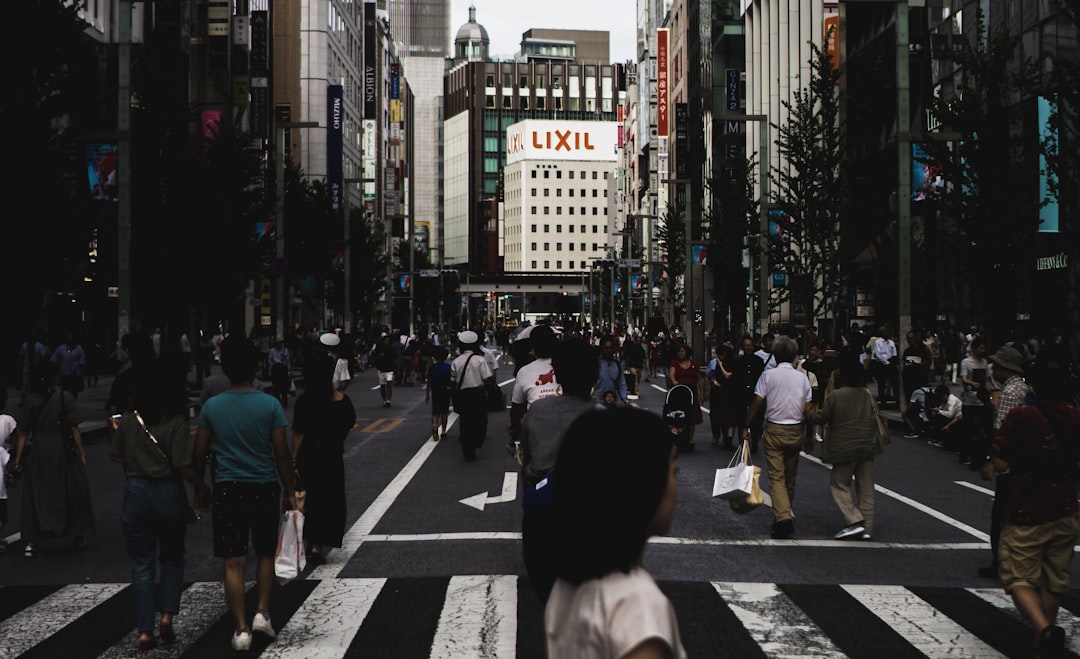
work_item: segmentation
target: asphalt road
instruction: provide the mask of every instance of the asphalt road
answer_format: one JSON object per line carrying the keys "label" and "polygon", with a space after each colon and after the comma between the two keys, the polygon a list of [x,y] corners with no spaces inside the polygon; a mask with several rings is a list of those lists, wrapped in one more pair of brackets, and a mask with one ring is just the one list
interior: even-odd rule
{"label": "asphalt road", "polygon": [[[989,561],[988,526],[993,487],[948,454],[894,432],[891,445],[877,465],[876,519],[873,542],[831,540],[843,522],[829,494],[827,465],[805,453],[800,462],[794,540],[771,541],[769,505],[739,516],[710,494],[714,470],[727,464],[732,453],[709,445],[708,416],[697,435],[698,451],[680,456],[679,498],[671,535],[651,541],[643,563],[674,601],[689,656],[1015,656],[1025,653],[1028,634],[998,584],[975,573]],[[392,408],[382,408],[373,371],[361,372],[348,391],[358,411],[358,424],[346,443],[348,526],[344,547],[329,552],[327,564],[307,571],[302,578],[277,588],[272,614],[280,633],[276,642],[257,636],[255,648],[265,656],[478,657],[542,656],[542,609],[529,588],[521,557],[519,488],[513,459],[505,451],[507,412],[491,414],[488,438],[475,463],[464,462],[454,427],[447,442],[433,442],[422,387],[395,387]],[[128,565],[118,521],[123,479],[98,432],[84,425],[90,437],[88,456],[98,534],[86,549],[76,552],[67,539],[42,542],[40,556],[24,559],[17,543],[0,560],[0,656],[127,656],[134,653]],[[221,562],[211,554],[209,519],[188,527],[186,590],[177,623],[182,641],[156,652],[161,656],[214,656],[227,653],[230,629],[220,589]],[[1069,594],[1061,622],[1071,637],[1080,640],[1080,596]],[[79,398],[87,424],[104,417],[104,393],[91,389]],[[660,411],[664,390],[649,381],[635,404]],[[17,541],[20,488],[11,491],[12,524],[0,534]],[[512,364],[500,368],[499,380],[509,395]]]}

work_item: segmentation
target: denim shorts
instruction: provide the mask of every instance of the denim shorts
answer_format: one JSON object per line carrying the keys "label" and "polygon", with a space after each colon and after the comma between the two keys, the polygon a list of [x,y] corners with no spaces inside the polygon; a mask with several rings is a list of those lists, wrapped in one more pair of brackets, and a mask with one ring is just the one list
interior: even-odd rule
{"label": "denim shorts", "polygon": [[221,482],[214,485],[212,511],[214,556],[226,558],[244,556],[248,553],[249,539],[258,557],[271,557],[275,554],[279,524],[281,517],[281,488],[277,482],[263,483]]}

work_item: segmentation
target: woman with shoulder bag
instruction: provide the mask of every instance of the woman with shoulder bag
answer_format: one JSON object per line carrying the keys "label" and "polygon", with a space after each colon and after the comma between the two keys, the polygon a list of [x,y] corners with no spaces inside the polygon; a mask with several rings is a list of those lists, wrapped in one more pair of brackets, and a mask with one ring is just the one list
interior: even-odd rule
{"label": "woman with shoulder bag", "polygon": [[[196,493],[195,505],[205,509],[210,500],[210,490],[193,469],[193,439],[187,414],[186,370],[179,358],[165,357],[137,363],[133,371],[133,410],[112,416],[111,424],[114,430],[110,443],[110,457],[123,466],[126,482],[121,511],[123,532],[131,565],[131,577],[139,651],[148,651],[159,642],[170,643],[177,639],[172,622],[179,609],[184,580],[185,536],[190,510],[183,481],[190,483]],[[160,562],[160,585],[155,587],[155,554]],[[161,611],[157,639],[154,635],[155,614]]]}
{"label": "woman with shoulder bag", "polygon": [[21,508],[21,535],[25,544],[24,557],[34,557],[39,539],[46,536],[73,536],[75,549],[85,548],[88,537],[95,534],[95,524],[86,469],[86,455],[78,425],[81,421],[75,398],[58,389],[58,367],[50,361],[40,362],[31,375],[33,390],[19,420],[13,471],[21,474],[24,487]]}
{"label": "woman with shoulder bag", "polygon": [[[845,526],[832,537],[836,540],[854,538],[871,539],[874,521],[874,459],[883,452],[884,441],[878,434],[878,409],[876,401],[866,388],[866,371],[858,361],[856,354],[846,353],[835,376],[836,388],[826,395],[821,409],[807,413],[806,420],[816,424],[826,424],[827,428],[822,445],[822,461],[832,464],[830,489],[834,500],[843,515]],[[854,477],[857,501],[853,501],[851,482]]]}

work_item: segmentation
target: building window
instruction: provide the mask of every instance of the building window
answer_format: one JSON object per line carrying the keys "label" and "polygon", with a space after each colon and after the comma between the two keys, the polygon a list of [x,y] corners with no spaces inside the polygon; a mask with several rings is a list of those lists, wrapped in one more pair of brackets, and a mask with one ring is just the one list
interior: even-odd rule
{"label": "building window", "polygon": [[543,193],[545,197],[546,197],[550,196],[550,192],[549,188],[545,188]]}
{"label": "building window", "polygon": [[519,88],[523,89],[527,89],[529,87],[528,80],[528,75],[520,75],[519,80]]}
{"label": "building window", "polygon": [[603,209],[603,215],[608,215],[608,208],[605,206]]}
{"label": "building window", "polygon": [[[546,206],[545,206],[543,210],[543,214],[548,215],[550,214],[550,207]],[[547,225],[545,225],[545,231],[547,231]]]}
{"label": "building window", "polygon": [[509,110],[513,108],[513,97],[509,95],[503,95],[503,108]]}
{"label": "building window", "polygon": [[609,172],[604,172],[604,180],[608,180],[609,176]]}
{"label": "building window", "polygon": [[593,198],[597,198],[598,196],[598,190],[594,188],[592,191],[592,196]]}
{"label": "building window", "polygon": [[[585,234],[586,232],[586,225],[581,223],[580,228],[580,233]],[[583,216],[585,214],[583,208],[582,212]],[[534,226],[534,232],[535,230],[535,224]]]}
{"label": "building window", "polygon": [[548,179],[549,177],[550,171],[548,170],[544,170],[543,174],[543,178]]}
{"label": "building window", "polygon": [[580,250],[584,252],[586,249],[586,243],[582,242],[580,244]]}
{"label": "building window", "polygon": [[571,197],[574,197],[574,190],[575,189],[571,188],[568,190],[570,198]]}
{"label": "building window", "polygon": [[568,243],[568,250],[570,251],[574,251],[574,243]]}
{"label": "building window", "polygon": [[594,252],[598,250],[598,245],[597,243],[593,243],[592,246],[592,251]]}
{"label": "building window", "polygon": [[534,251],[538,250],[537,249],[537,244],[536,242],[532,242],[530,246],[530,249]]}
{"label": "building window", "polygon": [[545,96],[538,96],[536,102],[536,109],[542,110],[546,109],[545,104]]}
{"label": "building window", "polygon": [[536,170],[533,170],[529,173],[531,173],[531,178],[536,178],[536,174],[537,174]]}
{"label": "building window", "polygon": [[537,263],[539,263],[535,260],[532,260],[531,263],[531,268],[535,270],[537,267]]}
{"label": "building window", "polygon": [[608,197],[608,190],[605,188],[603,191],[603,197],[606,198]]}
{"label": "building window", "polygon": [[557,206],[556,209],[556,215],[562,215],[562,213],[563,207],[559,206]]}
{"label": "building window", "polygon": [[592,228],[593,232],[591,233],[596,234],[600,231],[597,230],[599,229],[598,225],[593,225]]}
{"label": "building window", "polygon": [[561,224],[557,224],[556,227],[556,233],[562,233],[562,226]]}
{"label": "building window", "polygon": [[586,207],[582,206],[581,208],[580,206],[580,214],[585,215],[587,214],[587,210]]}
{"label": "building window", "polygon": [[[531,214],[535,215],[537,212],[537,207],[535,206],[531,206]],[[535,232],[536,230],[536,225],[532,225],[532,231]]]}
{"label": "building window", "polygon": [[550,231],[550,225],[546,224],[545,224],[543,229],[544,233],[549,233]]}
{"label": "building window", "polygon": [[544,251],[550,251],[550,243],[546,242],[544,244]]}
{"label": "building window", "polygon": [[556,179],[561,179],[562,177],[562,172],[561,170],[557,170],[556,173]]}
{"label": "building window", "polygon": [[486,76],[486,87],[495,87],[495,77],[494,73],[488,73]]}
{"label": "building window", "polygon": [[592,174],[592,178],[593,180],[597,180],[598,178],[598,173],[597,171],[593,171]]}
{"label": "building window", "polygon": [[[569,215],[574,215],[575,213],[575,207],[571,206],[567,208],[569,208]],[[572,232],[572,228],[571,226],[571,230]]]}
{"label": "building window", "polygon": [[593,207],[592,212],[593,216],[598,215],[598,209],[597,207]]}
{"label": "building window", "polygon": [[558,261],[556,261],[556,269],[561,270],[562,268],[562,261],[560,260]]}
{"label": "building window", "polygon": [[570,233],[574,233],[574,226],[573,224],[569,224],[568,227],[568,232]]}
{"label": "building window", "polygon": [[[536,233],[537,231],[537,224],[531,224],[531,233]],[[532,211],[535,215],[536,209],[535,211],[535,207],[533,207],[533,211]]]}
{"label": "building window", "polygon": [[580,196],[583,197],[583,198],[587,196],[587,190],[583,188],[583,189],[580,190]]}
{"label": "building window", "polygon": [[485,107],[487,108],[494,109],[496,106],[495,100],[495,96],[490,94],[486,96]]}
{"label": "building window", "polygon": [[562,190],[561,188],[557,188],[556,191],[556,197],[561,197],[562,195]]}
{"label": "building window", "polygon": [[537,190],[536,188],[532,188],[531,191],[531,196],[535,197],[536,195],[537,197]]}
{"label": "building window", "polygon": [[561,242],[557,242],[556,245],[556,249],[557,251],[561,251],[562,249],[562,244]]}
{"label": "building window", "polygon": [[550,268],[550,261],[546,260],[544,262],[544,268],[545,270],[549,270]]}
{"label": "building window", "polygon": [[569,179],[574,179],[574,173],[576,173],[572,170],[570,170],[569,173]]}
{"label": "building window", "polygon": [[523,110],[529,110],[529,96],[522,96],[520,100],[521,108]]}

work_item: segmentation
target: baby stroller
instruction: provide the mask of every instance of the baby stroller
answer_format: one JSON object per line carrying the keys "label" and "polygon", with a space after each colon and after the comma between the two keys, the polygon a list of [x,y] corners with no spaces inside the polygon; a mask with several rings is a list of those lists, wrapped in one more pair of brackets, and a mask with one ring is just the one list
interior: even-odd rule
{"label": "baby stroller", "polygon": [[688,385],[677,384],[668,390],[663,409],[663,415],[672,434],[676,436],[675,444],[679,452],[684,453],[693,451],[694,447],[689,435],[688,429],[692,421],[692,414],[695,403],[694,392]]}

